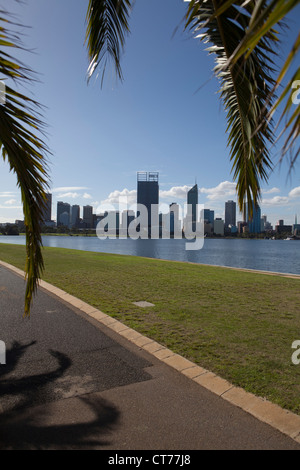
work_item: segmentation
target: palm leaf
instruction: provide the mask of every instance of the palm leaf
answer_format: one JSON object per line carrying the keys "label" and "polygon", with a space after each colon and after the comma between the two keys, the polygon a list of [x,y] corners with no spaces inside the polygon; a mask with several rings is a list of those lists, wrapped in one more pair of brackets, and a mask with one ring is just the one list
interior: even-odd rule
{"label": "palm leaf", "polygon": [[[26,286],[24,315],[29,315],[32,298],[35,292],[44,266],[42,252],[41,225],[46,198],[45,191],[47,187],[47,175],[45,155],[48,153],[48,149],[41,139],[36,135],[43,127],[43,123],[40,117],[40,107],[37,102],[7,85],[6,89],[5,104],[0,105],[0,147],[4,161],[8,162],[10,170],[16,174],[17,184],[20,189],[26,230],[26,264],[25,269],[27,282]],[[14,25],[8,18],[6,12],[0,11],[0,71],[1,75],[16,82],[32,81],[31,70],[21,64],[3,48],[14,49],[20,47],[20,41],[18,36],[6,28]]]}
{"label": "palm leaf", "polygon": [[[258,129],[263,123],[264,119],[269,119],[278,108],[283,99],[286,98],[286,103],[278,121],[277,126],[285,119],[285,124],[277,140],[285,135],[285,141],[281,150],[283,159],[289,152],[290,156],[290,168],[292,168],[300,152],[300,148],[295,146],[300,134],[300,122],[299,124],[300,105],[296,106],[292,99],[294,93],[293,84],[296,80],[294,77],[299,76],[300,72],[300,67],[297,68],[293,78],[288,81],[281,92],[278,94],[278,98],[274,100],[274,95],[279,89],[282,84],[284,79],[290,68],[295,63],[300,47],[300,35],[299,33],[281,69],[275,82],[274,87],[270,90],[270,94],[266,101],[268,104],[272,98],[274,106],[270,107],[267,117],[262,113],[258,123]],[[293,12],[300,2],[300,0],[271,0],[269,3],[262,0],[252,2],[257,4],[252,13],[248,28],[244,37],[230,57],[227,65],[236,63],[242,56],[246,60],[263,37],[271,32],[273,28],[283,21],[287,22],[287,15]],[[227,0],[226,7],[235,3],[235,0]],[[219,8],[217,14],[223,12],[225,8]]]}
{"label": "palm leaf", "polygon": [[[268,146],[274,144],[274,131],[272,119],[266,120],[257,132],[258,121],[260,116],[267,116],[271,103],[266,107],[266,100],[275,84],[273,77],[275,52],[278,39],[276,31],[271,30],[262,37],[246,60],[242,57],[232,63],[229,59],[245,37],[256,3],[252,2],[236,1],[232,4],[221,0],[190,0],[186,17],[186,24],[200,40],[210,44],[207,50],[210,54],[214,54],[216,65],[214,71],[220,82],[220,92],[227,118],[228,143],[234,178],[237,182],[238,203],[240,210],[244,210],[244,202],[247,201],[249,213],[252,214],[253,207],[258,203],[260,196],[261,181],[266,181],[272,166]],[[219,14],[220,8],[225,6],[223,12]]]}
{"label": "palm leaf", "polygon": [[88,70],[88,80],[92,76],[97,69],[101,66],[103,67],[101,84],[102,84],[108,60],[111,59],[114,63],[117,76],[122,80],[122,73],[120,63],[120,58],[122,50],[124,46],[125,34],[129,33],[128,18],[133,1],[131,0],[89,0],[88,8],[86,18],[87,25],[86,38],[88,52],[90,63]]}

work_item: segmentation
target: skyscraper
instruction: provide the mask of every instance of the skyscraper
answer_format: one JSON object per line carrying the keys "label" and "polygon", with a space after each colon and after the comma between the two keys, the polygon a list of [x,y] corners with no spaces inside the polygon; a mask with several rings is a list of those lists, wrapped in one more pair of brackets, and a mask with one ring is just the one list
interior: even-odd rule
{"label": "skyscraper", "polygon": [[71,207],[70,204],[62,202],[63,201],[58,201],[57,204],[57,226],[66,226],[68,227],[70,223],[70,211]]}
{"label": "skyscraper", "polygon": [[[155,220],[158,227],[158,215],[159,193],[159,172],[137,172],[137,204],[141,204],[147,209],[148,215],[148,236],[151,232],[151,219]],[[137,215],[139,216],[139,210]]]}
{"label": "skyscraper", "polygon": [[71,219],[70,223],[71,227],[76,228],[80,227],[79,226],[80,220],[80,206],[78,205],[72,205],[71,210]]}
{"label": "skyscraper", "polygon": [[46,193],[46,200],[45,207],[43,213],[43,223],[52,221],[51,220],[52,214],[52,194],[50,193]]}
{"label": "skyscraper", "polygon": [[226,202],[225,203],[225,226],[227,229],[229,225],[234,226],[236,226],[236,204],[234,201],[230,200]]}
{"label": "skyscraper", "polygon": [[87,206],[83,206],[83,223],[84,223],[86,228],[92,228],[93,226],[93,207],[88,205]]}
{"label": "skyscraper", "polygon": [[258,204],[254,207],[253,205],[253,212],[252,217],[249,216],[247,203],[245,203],[244,207],[244,211],[246,215],[246,221],[249,229],[249,233],[251,233],[256,234],[261,233],[261,210],[259,205]]}
{"label": "skyscraper", "polygon": [[195,232],[196,230],[197,215],[198,197],[198,187],[196,183],[188,192],[187,195],[188,212],[187,212],[189,217],[191,217],[192,227],[192,231]]}

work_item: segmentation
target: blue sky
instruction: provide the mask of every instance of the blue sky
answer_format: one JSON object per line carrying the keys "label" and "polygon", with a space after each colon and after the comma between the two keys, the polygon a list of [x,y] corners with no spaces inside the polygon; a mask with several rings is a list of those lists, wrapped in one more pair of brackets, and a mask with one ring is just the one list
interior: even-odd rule
{"label": "blue sky", "polygon": [[[32,28],[23,30],[23,43],[34,53],[21,53],[20,58],[39,74],[40,81],[26,91],[45,106],[44,121],[48,124],[46,141],[52,153],[49,159],[50,186],[53,194],[53,219],[56,215],[57,200],[82,205],[91,204],[95,209],[104,203],[117,203],[119,195],[128,196],[129,205],[134,202],[136,195],[136,171],[160,171],[160,202],[185,204],[187,191],[197,180],[199,190],[199,201],[207,208],[214,210],[217,217],[224,217],[224,203],[230,199],[237,200],[227,145],[226,120],[217,92],[219,83],[212,76],[213,58],[204,51],[204,46],[183,31],[182,21],[187,5],[181,0],[137,0],[132,13],[130,25],[131,29],[122,59],[124,83],[117,82],[113,68],[108,68],[102,90],[101,79],[93,80],[87,86],[86,73],[88,62],[84,44],[85,32],[85,17],[88,0],[26,0],[22,3],[0,0],[1,6],[17,14],[20,22]],[[296,212],[300,220],[300,182],[299,162],[289,179],[288,174],[288,163],[285,162],[270,175],[268,184],[263,184],[261,208],[273,225],[281,218],[288,224],[293,224]],[[15,176],[9,172],[8,165],[0,162],[0,223],[24,218]],[[286,48],[295,37],[298,29],[295,21],[290,34],[286,39]],[[300,8],[293,16],[300,18]],[[274,153],[274,162],[278,161],[278,155]]]}

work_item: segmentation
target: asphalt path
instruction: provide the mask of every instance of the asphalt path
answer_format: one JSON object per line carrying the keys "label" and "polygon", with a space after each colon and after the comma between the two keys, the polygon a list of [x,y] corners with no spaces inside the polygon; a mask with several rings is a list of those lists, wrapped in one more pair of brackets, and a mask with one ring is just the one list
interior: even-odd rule
{"label": "asphalt path", "polygon": [[0,339],[6,344],[6,364],[0,365],[0,450],[38,449],[127,450],[261,450],[300,450],[300,444],[209,391],[123,338],[100,323],[40,288],[34,300],[30,318],[23,318],[25,283],[21,277],[0,265]]}

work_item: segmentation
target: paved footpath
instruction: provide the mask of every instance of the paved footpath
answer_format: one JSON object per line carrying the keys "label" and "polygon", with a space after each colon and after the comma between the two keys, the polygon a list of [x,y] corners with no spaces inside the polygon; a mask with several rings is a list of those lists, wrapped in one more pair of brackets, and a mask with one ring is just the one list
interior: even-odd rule
{"label": "paved footpath", "polygon": [[128,328],[97,310],[46,283],[42,283],[35,298],[30,319],[22,318],[25,283],[23,278],[1,263],[0,268],[0,339],[6,344],[6,365],[0,365],[0,449],[85,449],[120,450],[188,450],[241,449],[300,450],[300,418],[239,389]]}

